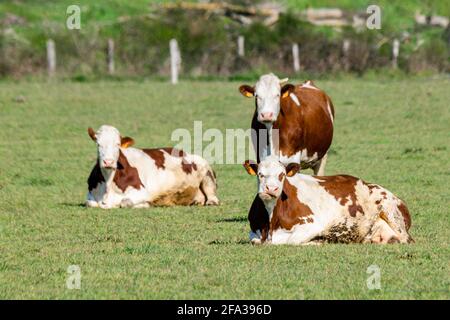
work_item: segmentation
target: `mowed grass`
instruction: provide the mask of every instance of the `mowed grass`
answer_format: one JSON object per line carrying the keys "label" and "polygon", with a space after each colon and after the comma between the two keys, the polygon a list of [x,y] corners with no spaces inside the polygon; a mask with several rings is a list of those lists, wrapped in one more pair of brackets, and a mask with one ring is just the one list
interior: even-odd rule
{"label": "mowed grass", "polygon": [[[97,299],[186,299],[409,299],[430,298],[449,299],[450,133],[450,81],[446,77],[426,79],[364,81],[357,79],[315,82],[333,98],[336,111],[335,136],[328,161],[327,174],[348,173],[387,187],[406,201],[412,214],[412,234],[416,244],[379,246],[375,245],[273,246],[251,246],[248,242],[247,212],[255,193],[256,181],[239,165],[213,165],[218,177],[221,205],[217,207],[173,207],[167,208],[102,210],[83,207],[87,186],[86,181],[96,157],[96,149],[86,132],[88,125],[97,128],[103,124],[113,124],[124,134],[134,137],[138,147],[172,146],[171,133],[176,128],[192,129],[194,120],[203,120],[203,129],[249,128],[254,103],[237,92],[238,82],[182,82],[176,86],[154,81],[136,82],[67,83],[52,82],[0,83],[0,298]],[[81,290],[66,289],[68,265],[78,265],[81,269]],[[366,283],[371,274],[366,271],[371,264],[379,266],[381,273],[381,290],[368,290]]]}

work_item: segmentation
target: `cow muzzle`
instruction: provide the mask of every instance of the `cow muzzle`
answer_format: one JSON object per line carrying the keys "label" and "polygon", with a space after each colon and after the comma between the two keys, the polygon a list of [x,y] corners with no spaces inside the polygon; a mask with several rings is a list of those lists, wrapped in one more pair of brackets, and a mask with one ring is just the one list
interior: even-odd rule
{"label": "cow muzzle", "polygon": [[115,163],[115,161],[113,160],[108,159],[104,159],[102,162],[102,167],[106,169],[114,169],[116,168]]}
{"label": "cow muzzle", "polygon": [[259,114],[259,121],[262,122],[267,123],[271,123],[275,121],[274,117],[274,113],[272,112],[264,112]]}
{"label": "cow muzzle", "polygon": [[275,186],[271,187],[266,186],[264,189],[264,191],[259,193],[260,198],[263,200],[269,200],[277,198],[280,196],[281,192],[280,188]]}

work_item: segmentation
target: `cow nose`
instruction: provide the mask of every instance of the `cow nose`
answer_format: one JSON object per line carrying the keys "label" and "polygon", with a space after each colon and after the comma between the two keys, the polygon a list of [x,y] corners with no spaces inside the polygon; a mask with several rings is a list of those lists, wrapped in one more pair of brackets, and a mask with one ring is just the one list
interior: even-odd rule
{"label": "cow nose", "polygon": [[273,112],[264,112],[266,113],[261,113],[261,117],[263,121],[271,121],[273,116]]}
{"label": "cow nose", "polygon": [[277,192],[279,188],[276,186],[272,186],[270,187],[266,185],[265,190],[266,188],[266,192],[273,193]]}
{"label": "cow nose", "polygon": [[114,162],[113,160],[103,160],[103,162],[104,166],[108,168],[108,167],[112,167]]}

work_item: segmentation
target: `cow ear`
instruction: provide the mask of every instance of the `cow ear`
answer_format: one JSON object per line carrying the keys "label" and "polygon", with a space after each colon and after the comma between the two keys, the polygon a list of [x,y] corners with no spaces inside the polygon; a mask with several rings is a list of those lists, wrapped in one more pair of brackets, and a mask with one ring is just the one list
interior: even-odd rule
{"label": "cow ear", "polygon": [[285,84],[281,89],[281,94],[282,98],[285,98],[289,96],[289,94],[293,92],[295,88],[295,86],[291,84]]}
{"label": "cow ear", "polygon": [[96,135],[94,130],[90,127],[88,129],[88,133],[92,140],[95,141],[96,141]]}
{"label": "cow ear", "polygon": [[134,145],[135,141],[132,138],[128,137],[121,137],[121,147],[123,148],[127,148],[133,145]]}
{"label": "cow ear", "polygon": [[255,91],[254,87],[247,85],[241,85],[239,88],[240,93],[244,96],[247,97],[253,97],[254,95],[254,91]]}
{"label": "cow ear", "polygon": [[258,164],[255,162],[250,160],[246,160],[243,165],[249,175],[255,176],[257,173]]}
{"label": "cow ear", "polygon": [[286,175],[289,177],[291,177],[298,173],[300,169],[300,165],[297,163],[289,163],[286,167]]}

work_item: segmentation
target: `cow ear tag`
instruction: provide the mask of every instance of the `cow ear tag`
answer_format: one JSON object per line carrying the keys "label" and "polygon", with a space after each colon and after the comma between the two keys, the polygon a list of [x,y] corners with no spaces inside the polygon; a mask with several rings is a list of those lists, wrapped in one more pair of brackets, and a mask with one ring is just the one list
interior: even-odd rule
{"label": "cow ear tag", "polygon": [[134,140],[132,138],[128,137],[123,137],[125,138],[121,138],[121,147],[123,148],[127,148],[133,145],[134,145]]}
{"label": "cow ear tag", "polygon": [[288,97],[290,93],[289,90],[287,90],[283,93],[282,98],[287,98]]}
{"label": "cow ear tag", "polygon": [[256,174],[256,172],[252,166],[251,162],[248,160],[247,159],[244,163],[244,166],[248,173],[249,174],[253,176],[257,175]]}

